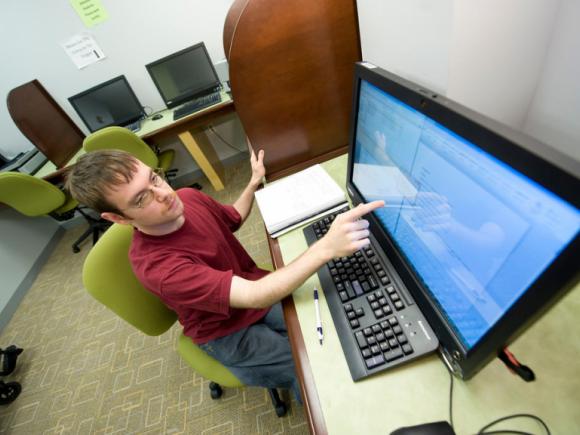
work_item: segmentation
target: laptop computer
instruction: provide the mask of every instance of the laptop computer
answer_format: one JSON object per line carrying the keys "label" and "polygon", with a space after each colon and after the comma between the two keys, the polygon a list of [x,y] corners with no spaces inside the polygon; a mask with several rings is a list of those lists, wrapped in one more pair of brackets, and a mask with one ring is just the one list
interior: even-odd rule
{"label": "laptop computer", "polygon": [[[371,245],[349,257],[335,259],[319,270],[318,274],[352,377],[355,381],[403,364],[437,350],[452,372],[466,380],[473,376],[579,280],[580,163],[551,148],[402,78],[369,64],[356,64],[346,188],[353,205],[383,198],[387,206],[368,215]],[[306,227],[303,232],[310,245],[323,236],[334,219],[332,214]]]}

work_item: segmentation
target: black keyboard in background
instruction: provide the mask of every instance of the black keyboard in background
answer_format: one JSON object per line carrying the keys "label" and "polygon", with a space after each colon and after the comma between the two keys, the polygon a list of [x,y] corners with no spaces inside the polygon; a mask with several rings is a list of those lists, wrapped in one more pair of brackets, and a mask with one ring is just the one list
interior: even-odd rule
{"label": "black keyboard in background", "polygon": [[[409,294],[393,279],[394,273],[392,269],[371,245],[347,257],[333,259],[318,271],[318,276],[328,304],[353,380],[358,380],[416,358],[421,355],[434,351],[438,345],[438,341]],[[324,236],[336,216],[349,209],[348,207],[320,219],[304,229],[304,233],[309,246]]]}
{"label": "black keyboard in background", "polygon": [[221,100],[221,96],[219,92],[215,92],[198,98],[184,104],[178,108],[174,110],[173,115],[173,120],[176,120],[209,106],[219,103]]}

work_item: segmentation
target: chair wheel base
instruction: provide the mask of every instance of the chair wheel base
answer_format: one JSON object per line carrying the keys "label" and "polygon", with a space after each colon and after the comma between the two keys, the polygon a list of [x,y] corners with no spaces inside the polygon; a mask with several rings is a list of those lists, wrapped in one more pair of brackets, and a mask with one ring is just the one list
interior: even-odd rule
{"label": "chair wheel base", "polygon": [[14,401],[20,394],[22,389],[21,385],[17,382],[9,382],[5,383],[0,380],[0,405],[6,405]]}
{"label": "chair wheel base", "polygon": [[214,382],[210,382],[209,386],[210,390],[211,398],[215,400],[221,397],[223,393],[223,391],[220,385]]}
{"label": "chair wheel base", "polygon": [[287,411],[285,404],[280,405],[275,407],[276,414],[278,417],[282,417],[286,415]]}
{"label": "chair wheel base", "polygon": [[272,388],[268,390],[268,391],[277,416],[281,417],[285,416],[287,412],[287,408],[285,402],[281,400],[281,399],[278,392],[276,388]]}
{"label": "chair wheel base", "polygon": [[80,252],[80,248],[76,246],[73,246],[72,249],[73,253],[78,253]]}

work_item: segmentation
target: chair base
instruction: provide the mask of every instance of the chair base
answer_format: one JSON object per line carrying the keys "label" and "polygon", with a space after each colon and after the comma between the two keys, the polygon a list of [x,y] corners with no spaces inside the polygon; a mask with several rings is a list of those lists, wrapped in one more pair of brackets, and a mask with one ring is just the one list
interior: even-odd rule
{"label": "chair base", "polygon": [[[272,388],[267,390],[268,391],[277,416],[282,418],[287,412],[287,408],[285,402],[281,400],[278,392],[276,388]],[[214,382],[210,382],[209,386],[211,398],[215,400],[219,398],[223,395],[223,391],[222,387],[218,384]]]}
{"label": "chair base", "polygon": [[72,245],[72,251],[75,253],[79,253],[81,249],[80,248],[80,244],[83,243],[91,234],[93,241],[93,245],[97,242],[100,235],[110,227],[112,223],[108,221],[101,219],[96,219],[92,217],[82,210],[83,209],[78,208],[79,213],[83,216],[90,226],[83,233]]}

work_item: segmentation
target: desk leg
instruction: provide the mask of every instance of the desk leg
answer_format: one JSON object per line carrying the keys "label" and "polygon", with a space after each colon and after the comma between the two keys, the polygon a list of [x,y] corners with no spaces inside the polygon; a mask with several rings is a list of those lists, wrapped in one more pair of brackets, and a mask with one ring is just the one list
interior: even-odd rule
{"label": "desk leg", "polygon": [[205,133],[201,130],[196,130],[192,132],[187,131],[177,134],[179,138],[210,182],[215,190],[219,191],[224,189],[224,178],[225,180],[224,168],[213,146]]}

